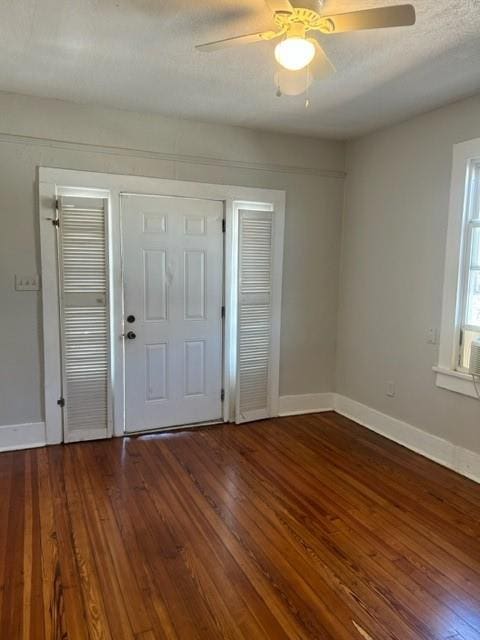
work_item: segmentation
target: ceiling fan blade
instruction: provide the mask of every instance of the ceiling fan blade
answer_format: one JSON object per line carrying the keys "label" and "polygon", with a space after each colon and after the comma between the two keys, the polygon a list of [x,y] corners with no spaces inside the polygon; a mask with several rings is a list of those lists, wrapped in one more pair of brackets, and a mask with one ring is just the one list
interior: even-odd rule
{"label": "ceiling fan blade", "polygon": [[312,38],[308,38],[315,45],[315,55],[309,66],[309,70],[312,76],[316,79],[321,79],[336,72],[336,69],[321,46],[316,39]]}
{"label": "ceiling fan blade", "polygon": [[274,75],[274,81],[279,95],[295,96],[304,93],[313,81],[313,77],[306,66],[303,70],[294,71],[288,70],[280,66]]}
{"label": "ceiling fan blade", "polygon": [[409,4],[362,10],[348,13],[329,16],[325,17],[332,28],[327,33],[340,33],[368,29],[373,29],[390,27],[407,26],[415,24],[416,19],[415,8]]}
{"label": "ceiling fan blade", "polygon": [[220,40],[204,44],[196,45],[196,49],[200,51],[205,51],[207,52],[230,47],[238,45],[242,45],[271,40],[272,39],[281,35],[281,32],[269,31],[244,35]]}
{"label": "ceiling fan blade", "polygon": [[289,0],[265,0],[268,7],[274,13],[293,13],[294,9]]}

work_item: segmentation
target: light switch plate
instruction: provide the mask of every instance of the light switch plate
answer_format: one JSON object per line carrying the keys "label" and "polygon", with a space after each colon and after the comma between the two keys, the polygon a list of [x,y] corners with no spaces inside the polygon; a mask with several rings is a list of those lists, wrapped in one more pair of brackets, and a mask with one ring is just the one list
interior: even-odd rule
{"label": "light switch plate", "polygon": [[38,291],[40,288],[40,283],[38,274],[28,275],[19,275],[15,274],[15,291]]}

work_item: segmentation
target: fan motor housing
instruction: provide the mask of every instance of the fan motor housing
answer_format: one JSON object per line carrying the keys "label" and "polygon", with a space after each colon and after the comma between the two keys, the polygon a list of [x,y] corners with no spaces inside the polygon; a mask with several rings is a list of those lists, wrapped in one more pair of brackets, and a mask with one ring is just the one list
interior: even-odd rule
{"label": "fan motor housing", "polygon": [[[294,7],[294,11],[290,13],[284,12],[276,12],[274,18],[275,23],[284,32],[288,32],[293,25],[302,24],[306,32],[307,30],[314,29],[326,32],[330,32],[334,29],[329,19],[321,16],[318,11],[323,6],[323,2],[310,3],[316,6],[316,10],[305,7]],[[301,4],[308,4],[303,0]]]}

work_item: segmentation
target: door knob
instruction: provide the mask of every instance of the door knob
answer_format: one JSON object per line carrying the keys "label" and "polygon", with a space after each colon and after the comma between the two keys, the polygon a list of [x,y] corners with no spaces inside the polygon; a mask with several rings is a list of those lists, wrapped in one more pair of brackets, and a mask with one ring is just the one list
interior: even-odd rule
{"label": "door knob", "polygon": [[136,338],[136,336],[135,332],[131,331],[128,331],[126,335],[127,339],[132,340]]}

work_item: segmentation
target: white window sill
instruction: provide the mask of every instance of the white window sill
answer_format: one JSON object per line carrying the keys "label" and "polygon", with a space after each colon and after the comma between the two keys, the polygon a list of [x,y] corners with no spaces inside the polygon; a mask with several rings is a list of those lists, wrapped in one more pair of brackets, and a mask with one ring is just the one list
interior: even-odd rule
{"label": "white window sill", "polygon": [[[471,397],[478,398],[472,378],[469,374],[464,373],[438,366],[434,366],[433,370],[436,374],[436,386],[442,388]],[[480,391],[480,381],[476,383]]]}

